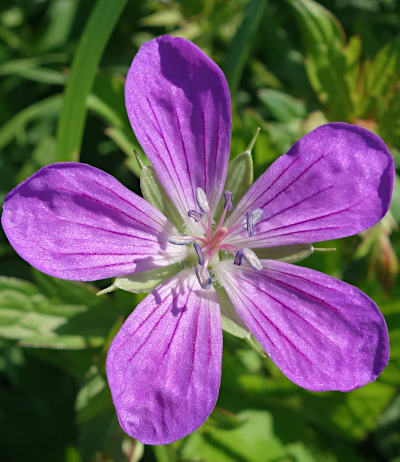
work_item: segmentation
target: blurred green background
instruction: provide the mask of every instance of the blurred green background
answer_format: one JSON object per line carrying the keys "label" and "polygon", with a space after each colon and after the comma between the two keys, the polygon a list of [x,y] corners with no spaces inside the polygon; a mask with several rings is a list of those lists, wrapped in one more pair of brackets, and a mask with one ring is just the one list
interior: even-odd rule
{"label": "blurred green background", "polygon": [[[325,121],[337,120],[356,123],[376,132],[388,143],[400,171],[400,2],[393,0],[171,0],[2,0],[0,10],[0,201],[18,183],[44,165],[57,161],[79,160],[106,170],[138,193],[138,168],[132,148],[139,148],[126,117],[123,98],[124,75],[140,44],[164,32],[192,39],[222,67],[229,81],[233,103],[232,157],[243,151],[259,125],[261,132],[253,152],[256,177],[301,136]],[[329,462],[400,461],[400,285],[398,256],[400,252],[400,181],[398,176],[391,213],[380,223],[363,234],[327,244],[336,247],[336,252],[314,254],[302,263],[358,286],[378,303],[388,323],[391,340],[391,357],[389,365],[376,382],[350,393],[310,393],[290,383],[268,359],[263,359],[244,342],[225,333],[222,382],[218,405],[209,420],[195,433],[169,446],[146,447],[124,435],[119,428],[104,375],[104,359],[110,340],[141,297],[121,290],[98,298],[95,291],[108,285],[104,280],[96,286],[57,280],[35,271],[15,254],[1,230],[0,247],[0,461],[62,462],[179,461]]]}

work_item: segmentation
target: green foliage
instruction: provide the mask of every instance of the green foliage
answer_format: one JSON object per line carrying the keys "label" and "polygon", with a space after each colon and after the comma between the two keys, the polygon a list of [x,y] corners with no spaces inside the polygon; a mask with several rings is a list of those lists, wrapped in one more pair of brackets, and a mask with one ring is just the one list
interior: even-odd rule
{"label": "green foliage", "polygon": [[86,111],[86,99],[91,90],[98,64],[105,46],[126,3],[126,0],[115,0],[111,3],[107,0],[100,0],[96,5],[80,40],[72,65],[65,92],[63,106],[60,116],[57,135],[56,161],[63,161],[79,160],[80,145],[84,127]]}
{"label": "green foliage", "polygon": [[[263,358],[221,289],[217,289],[223,303],[224,347],[222,383],[217,408],[203,426],[189,437],[167,446],[147,447],[125,435],[118,424],[105,376],[104,364],[108,346],[126,317],[152,287],[172,274],[169,269],[152,273],[152,281],[134,277],[88,284],[60,281],[32,270],[13,252],[4,235],[0,235],[0,443],[2,460],[51,462],[196,461],[397,462],[400,451],[400,278],[399,274],[400,236],[398,228],[400,217],[400,41],[398,33],[399,2],[372,0],[171,0],[161,1],[4,0],[0,8],[0,199],[19,182],[50,162],[79,159],[110,172],[126,185],[165,212],[178,227],[183,226],[131,130],[124,106],[124,78],[133,56],[142,43],[164,32],[186,37],[204,49],[225,71],[233,95],[233,131],[227,188],[233,191],[236,204],[255,178],[302,135],[328,120],[341,120],[359,124],[380,134],[394,153],[397,171],[391,214],[377,226],[361,235],[320,245],[337,249],[326,254],[300,245],[282,249],[272,257],[293,262],[309,266],[356,285],[377,301],[386,319],[391,340],[391,357],[387,368],[375,383],[349,393],[310,393],[288,381],[268,358]],[[100,288],[119,287],[130,282],[132,292],[117,290],[97,297]],[[258,126],[261,130],[256,141],[253,137]]]}

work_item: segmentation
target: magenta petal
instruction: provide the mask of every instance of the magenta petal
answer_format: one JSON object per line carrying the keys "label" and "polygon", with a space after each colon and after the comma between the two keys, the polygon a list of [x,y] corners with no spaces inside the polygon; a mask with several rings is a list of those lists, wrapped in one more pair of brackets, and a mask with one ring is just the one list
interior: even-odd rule
{"label": "magenta petal", "polygon": [[109,174],[88,165],[75,163],[60,163],[45,167],[19,185],[7,195],[3,207],[2,226],[11,244],[19,255],[41,271],[56,277],[75,280],[95,280],[147,270],[179,260],[183,249],[168,243],[168,233],[173,231],[173,227],[161,213],[141,198],[126,188]]}
{"label": "magenta petal", "polygon": [[219,308],[215,291],[200,289],[193,271],[185,270],[155,290],[140,303],[126,321],[114,339],[109,349],[107,359],[107,375],[120,424],[126,433],[146,444],[166,444],[181,438],[192,432],[202,424],[212,411],[216,403],[220,384],[222,347],[222,335]]}
{"label": "magenta petal", "polygon": [[255,235],[249,238],[243,228],[230,238],[230,242],[242,247],[267,247],[309,243],[342,237],[355,234],[373,225],[384,216],[390,204],[393,186],[394,170],[392,157],[383,141],[377,136],[363,128],[343,123],[330,123],[316,129],[298,141],[287,154],[281,157],[261,176],[244,196],[228,221],[228,225],[242,219],[247,211],[261,208],[264,213],[261,221],[254,227]]}
{"label": "magenta petal", "polygon": [[236,267],[231,263],[223,263],[217,273],[240,316],[270,357],[288,378],[300,386],[313,391],[339,390],[348,391],[362,386],[369,382],[374,381],[387,364],[389,353],[389,344],[386,323],[376,304],[362,292],[356,288],[319,272],[285,263],[269,260],[262,260],[264,270],[255,271],[247,267]]}
{"label": "magenta petal", "polygon": [[146,154],[152,163],[162,184],[182,215],[186,216],[189,209],[198,209],[195,199],[196,188],[200,187],[206,192],[211,208],[215,208],[224,186],[229,155],[231,130],[231,118],[230,95],[226,80],[220,68],[195,45],[185,39],[161,36],[144,44],[136,55],[127,76],[125,90],[127,111],[133,129]]}

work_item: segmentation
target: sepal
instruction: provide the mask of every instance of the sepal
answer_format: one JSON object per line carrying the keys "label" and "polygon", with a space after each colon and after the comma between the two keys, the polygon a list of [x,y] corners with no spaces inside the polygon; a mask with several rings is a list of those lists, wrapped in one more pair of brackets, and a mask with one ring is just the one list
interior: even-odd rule
{"label": "sepal", "polygon": [[184,228],[183,220],[176,208],[160,183],[153,167],[151,166],[144,165],[141,170],[140,179],[140,185],[143,196],[145,199],[163,213],[173,225],[181,232]]}
{"label": "sepal", "polygon": [[147,271],[138,273],[134,273],[130,275],[122,277],[117,277],[110,286],[98,292],[97,295],[102,295],[116,290],[117,288],[134,293],[148,293],[150,292],[180,271],[182,268],[182,264],[174,264],[164,267],[162,267]]}

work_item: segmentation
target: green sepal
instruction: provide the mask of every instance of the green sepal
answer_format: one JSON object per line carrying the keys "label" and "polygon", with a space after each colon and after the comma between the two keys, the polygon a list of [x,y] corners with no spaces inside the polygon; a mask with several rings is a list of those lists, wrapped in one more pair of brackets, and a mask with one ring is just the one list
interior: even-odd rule
{"label": "green sepal", "polygon": [[243,339],[248,339],[252,335],[241,319],[232,304],[224,288],[220,287],[216,287],[216,290],[218,297],[221,310],[221,319],[222,329],[230,334],[234,336]]}
{"label": "green sepal", "polygon": [[[253,183],[253,162],[251,154],[251,149],[248,149],[242,153],[237,155],[233,160],[229,162],[225,187],[225,191],[231,191],[233,194],[233,198],[235,205],[237,204]],[[215,216],[220,217],[222,213],[224,204],[224,200],[223,197],[217,208]]]}
{"label": "green sepal", "polygon": [[164,214],[179,231],[184,231],[184,224],[183,219],[160,183],[153,167],[145,164],[142,168],[140,175],[140,185],[142,192],[144,198]]}
{"label": "green sepal", "polygon": [[294,245],[275,247],[258,249],[254,249],[257,256],[261,259],[266,259],[277,260],[290,263],[294,263],[304,259],[311,255],[314,251],[314,247],[310,244],[301,244],[297,245]]}
{"label": "green sepal", "polygon": [[146,293],[150,292],[158,286],[174,275],[180,270],[182,266],[179,262],[171,265],[129,275],[121,277],[117,277],[109,288],[103,290],[102,293],[108,292],[114,290],[116,288],[135,293]]}

